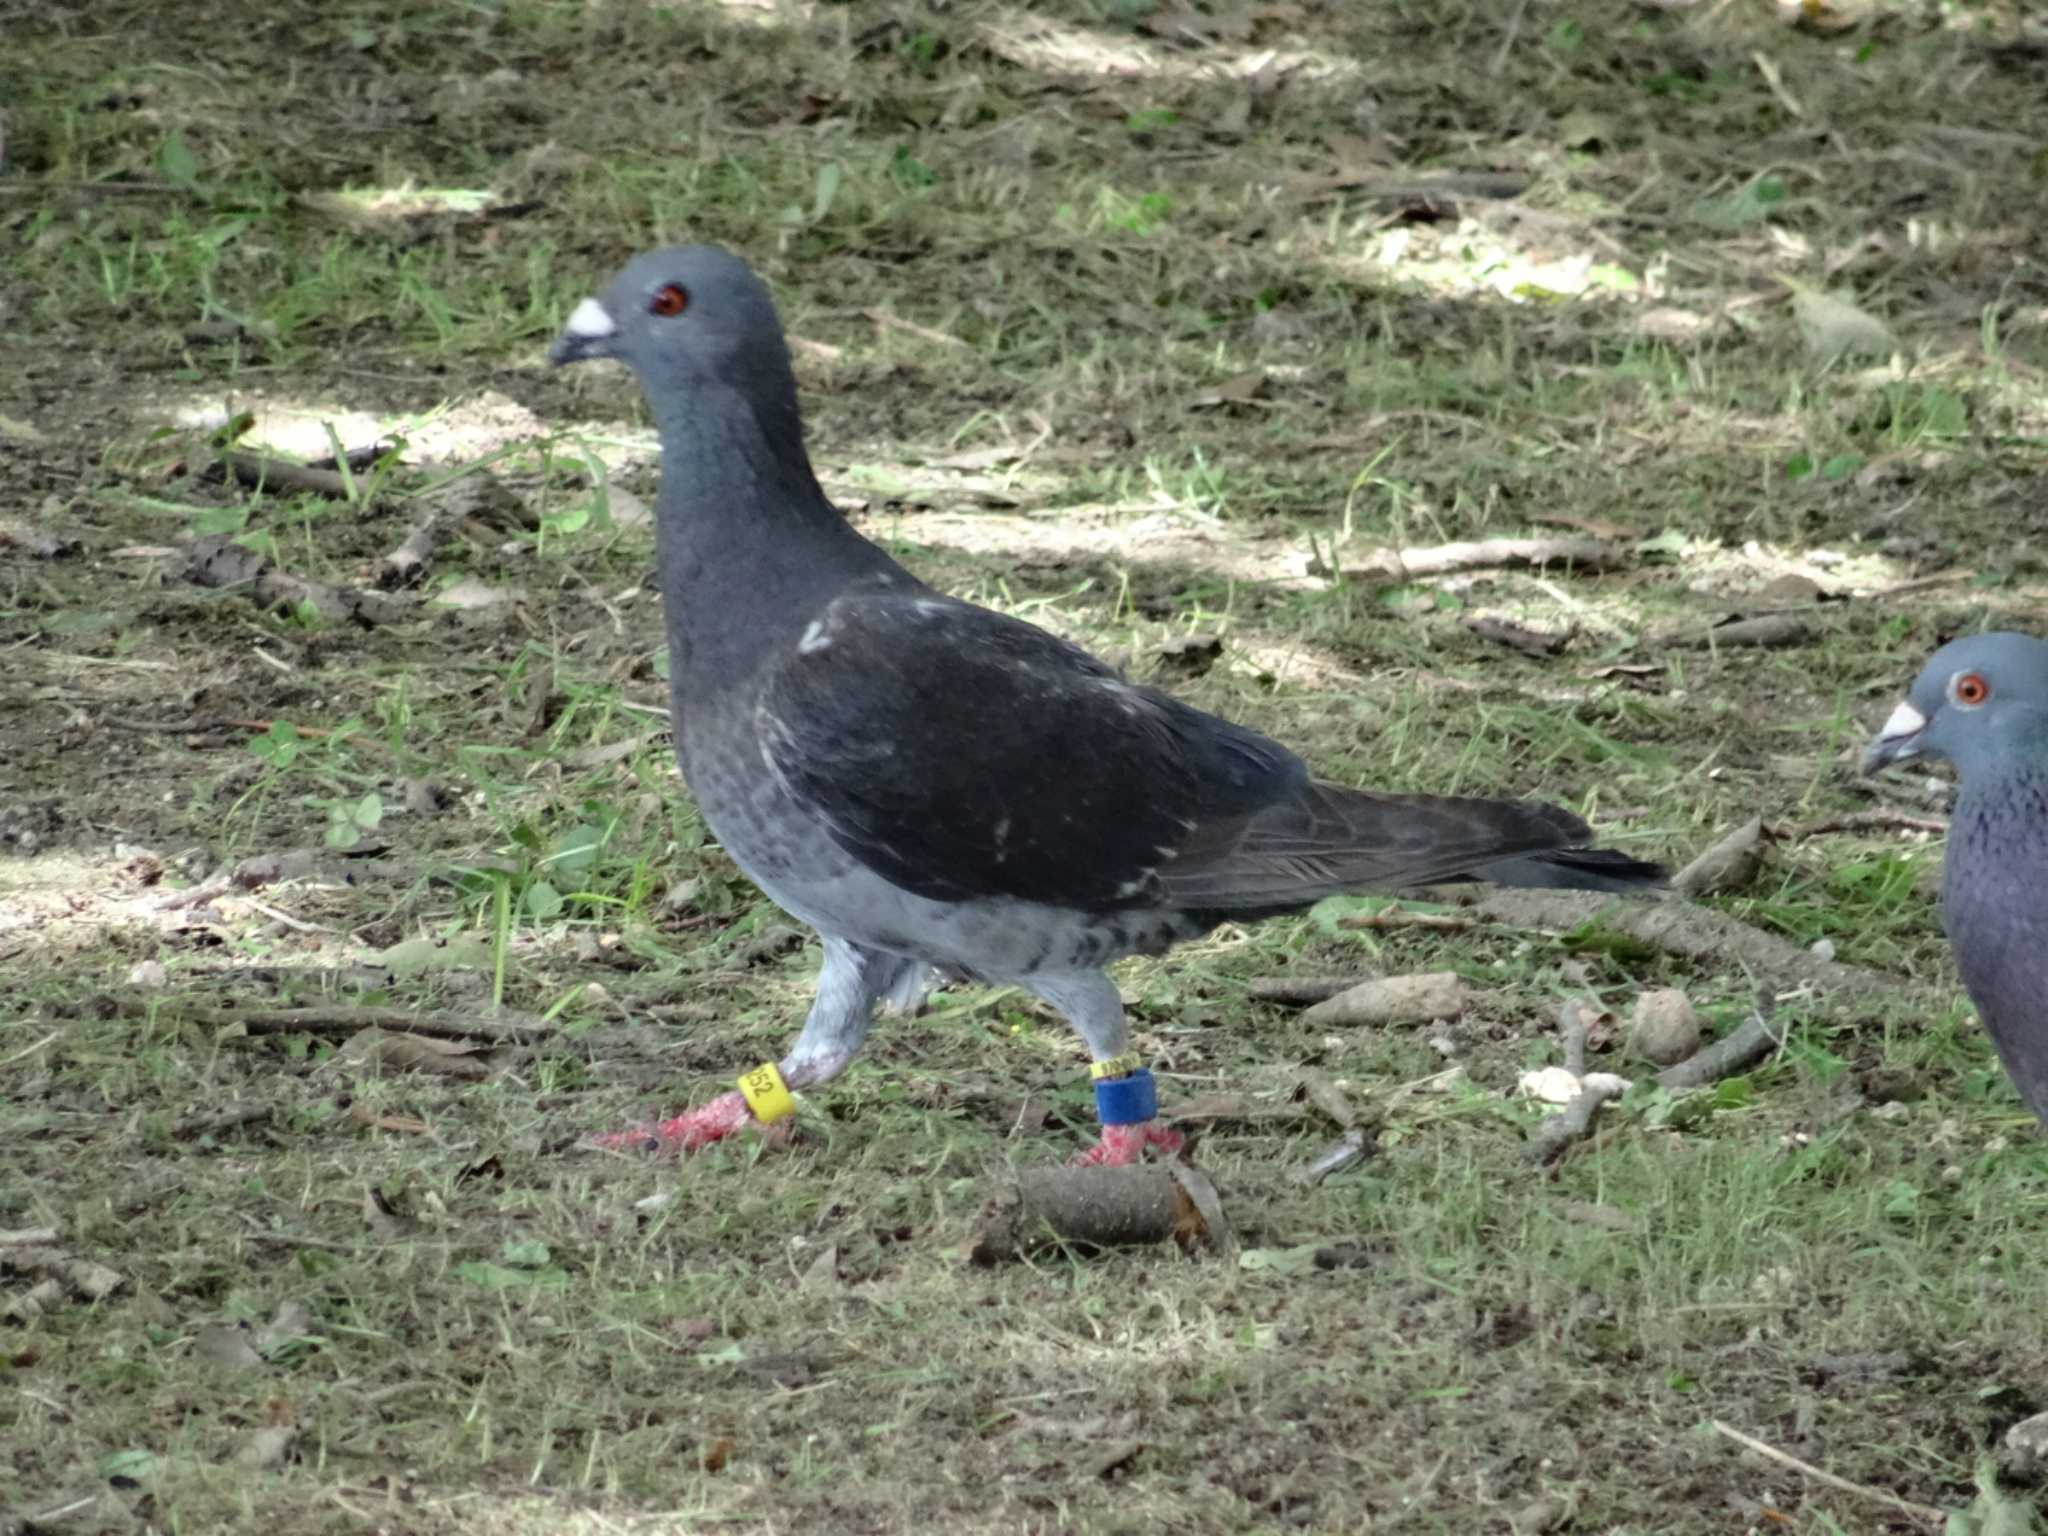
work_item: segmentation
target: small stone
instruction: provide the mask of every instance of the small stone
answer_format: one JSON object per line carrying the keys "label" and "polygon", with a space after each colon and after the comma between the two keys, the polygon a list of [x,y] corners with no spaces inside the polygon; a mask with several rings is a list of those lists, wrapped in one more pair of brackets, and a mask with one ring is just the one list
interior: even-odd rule
{"label": "small stone", "polygon": [[2004,1436],[2004,1459],[2008,1468],[2016,1477],[2031,1479],[2048,1470],[2048,1413],[2042,1413],[2023,1420],[2011,1427]]}
{"label": "small stone", "polygon": [[1667,988],[1643,992],[1637,999],[1630,1030],[1630,1047],[1636,1054],[1660,1066],[1668,1066],[1689,1059],[1699,1049],[1700,1029],[1696,1010],[1681,990]]}

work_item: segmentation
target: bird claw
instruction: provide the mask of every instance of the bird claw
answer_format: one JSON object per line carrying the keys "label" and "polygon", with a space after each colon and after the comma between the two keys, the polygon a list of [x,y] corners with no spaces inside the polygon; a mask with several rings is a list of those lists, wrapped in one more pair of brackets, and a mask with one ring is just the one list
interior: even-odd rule
{"label": "bird claw", "polygon": [[635,1126],[623,1131],[591,1136],[585,1144],[593,1148],[634,1152],[679,1154],[698,1150],[750,1126],[772,1143],[786,1141],[790,1122],[784,1119],[766,1126],[755,1120],[744,1097],[736,1091],[717,1097],[702,1106],[662,1122]]}
{"label": "bird claw", "polygon": [[1103,1126],[1099,1143],[1074,1157],[1073,1166],[1123,1166],[1140,1162],[1147,1147],[1157,1148],[1168,1157],[1177,1156],[1187,1143],[1181,1132],[1164,1127],[1156,1119],[1132,1124]]}

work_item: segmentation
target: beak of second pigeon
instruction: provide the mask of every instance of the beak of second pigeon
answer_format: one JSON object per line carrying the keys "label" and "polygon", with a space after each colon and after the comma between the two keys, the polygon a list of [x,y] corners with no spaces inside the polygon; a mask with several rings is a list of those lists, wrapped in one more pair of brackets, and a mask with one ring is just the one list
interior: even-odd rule
{"label": "beak of second pigeon", "polygon": [[548,354],[550,363],[556,366],[592,359],[616,356],[617,323],[609,311],[595,298],[585,298],[573,310]]}
{"label": "beak of second pigeon", "polygon": [[1865,747],[1860,766],[1864,775],[1872,774],[1889,765],[1919,757],[1923,750],[1923,735],[1928,725],[1928,718],[1908,700],[1901,700],[1878,732]]}

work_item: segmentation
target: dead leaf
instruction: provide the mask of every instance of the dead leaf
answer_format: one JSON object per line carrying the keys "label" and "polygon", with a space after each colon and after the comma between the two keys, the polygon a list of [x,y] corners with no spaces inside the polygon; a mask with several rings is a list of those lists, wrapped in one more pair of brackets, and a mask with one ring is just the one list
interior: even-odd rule
{"label": "dead leaf", "polygon": [[1188,403],[1189,409],[1209,409],[1229,405],[1251,404],[1257,402],[1264,391],[1268,381],[1264,369],[1258,369],[1231,376],[1191,399]]}
{"label": "dead leaf", "polygon": [[799,1282],[800,1294],[816,1296],[836,1292],[840,1287],[838,1272],[839,1252],[836,1244],[828,1244],[806,1268]]}
{"label": "dead leaf", "polygon": [[1367,981],[1303,1012],[1300,1023],[1311,1029],[1353,1025],[1392,1025],[1430,1022],[1457,1017],[1464,1009],[1466,999],[1462,979],[1452,971],[1388,977]]}
{"label": "dead leaf", "polygon": [[1585,675],[1588,680],[1604,680],[1617,679],[1640,686],[1647,685],[1650,680],[1660,678],[1666,669],[1660,664],[1616,664],[1595,669]]}
{"label": "dead leaf", "polygon": [[270,1359],[285,1347],[313,1333],[313,1323],[310,1311],[303,1303],[289,1299],[280,1303],[270,1321],[254,1331],[250,1338],[251,1345],[266,1359]]}
{"label": "dead leaf", "polygon": [[472,610],[520,601],[524,595],[516,588],[496,588],[473,578],[465,577],[453,582],[439,591],[432,600],[435,605],[462,610]]}
{"label": "dead leaf", "polygon": [[1464,619],[1463,626],[1476,636],[1534,656],[1550,657],[1558,654],[1569,645],[1578,632],[1576,624],[1561,632],[1541,631],[1502,618],[1481,615]]}
{"label": "dead leaf", "polygon": [[1808,353],[1823,362],[1855,354],[1886,356],[1896,349],[1897,342],[1886,324],[1849,300],[1800,284],[1787,284],[1793,288],[1793,313]]}
{"label": "dead leaf", "polygon": [[1827,594],[1817,582],[1797,573],[1787,573],[1776,578],[1754,594],[1750,600],[1757,606],[1775,608],[1801,606],[1825,599]]}
{"label": "dead leaf", "polygon": [[373,1028],[358,1030],[328,1064],[327,1068],[353,1076],[379,1076],[389,1073],[417,1071],[472,1081],[486,1081],[508,1069],[517,1054],[509,1048]]}
{"label": "dead leaf", "polygon": [[1682,895],[1693,898],[1738,890],[1748,885],[1767,858],[1771,839],[1760,818],[1754,818],[1723,837],[1688,863],[1672,880],[1673,889]]}
{"label": "dead leaf", "polygon": [[234,1456],[235,1465],[252,1470],[269,1469],[283,1464],[290,1456],[298,1432],[294,1424],[259,1426],[247,1434]]}
{"label": "dead leaf", "polygon": [[266,1361],[253,1342],[251,1331],[246,1324],[207,1324],[198,1329],[193,1338],[193,1352],[199,1358],[214,1364],[234,1369],[252,1369],[264,1366]]}

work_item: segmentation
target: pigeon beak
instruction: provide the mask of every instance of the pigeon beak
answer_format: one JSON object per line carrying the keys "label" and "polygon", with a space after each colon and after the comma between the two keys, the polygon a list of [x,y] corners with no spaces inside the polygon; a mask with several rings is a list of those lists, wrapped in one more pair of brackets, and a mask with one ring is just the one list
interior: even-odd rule
{"label": "pigeon beak", "polygon": [[610,313],[596,299],[586,298],[571,313],[562,332],[548,352],[551,365],[558,366],[590,359],[615,356],[615,340],[618,327]]}
{"label": "pigeon beak", "polygon": [[1901,701],[1872,740],[1866,745],[1861,762],[1861,771],[1868,776],[1888,765],[1918,757],[1922,751],[1921,735],[1928,723],[1927,717],[1907,701]]}

